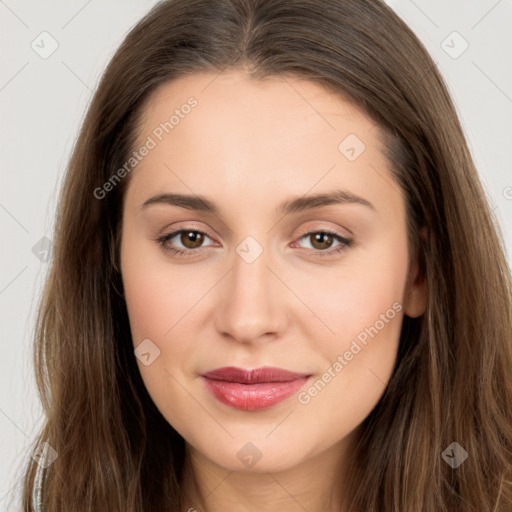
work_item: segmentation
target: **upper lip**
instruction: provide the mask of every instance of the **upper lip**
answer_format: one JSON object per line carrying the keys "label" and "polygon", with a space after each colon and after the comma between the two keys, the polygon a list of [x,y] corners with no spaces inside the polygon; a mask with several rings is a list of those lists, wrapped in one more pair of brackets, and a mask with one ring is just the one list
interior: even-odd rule
{"label": "upper lip", "polygon": [[224,367],[215,369],[200,375],[204,377],[215,380],[219,380],[238,383],[251,384],[273,382],[288,382],[309,376],[309,374],[292,372],[281,368],[266,366],[250,370],[234,367]]}

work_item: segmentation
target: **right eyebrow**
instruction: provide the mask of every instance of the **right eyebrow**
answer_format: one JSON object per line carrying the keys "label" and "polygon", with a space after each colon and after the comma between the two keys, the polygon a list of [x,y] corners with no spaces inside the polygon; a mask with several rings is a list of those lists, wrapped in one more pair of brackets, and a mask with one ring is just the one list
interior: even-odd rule
{"label": "right eyebrow", "polygon": [[141,208],[146,208],[151,205],[160,204],[182,207],[187,209],[203,211],[211,213],[218,214],[220,210],[217,204],[203,196],[168,193],[164,193],[152,197],[145,201],[141,206]]}

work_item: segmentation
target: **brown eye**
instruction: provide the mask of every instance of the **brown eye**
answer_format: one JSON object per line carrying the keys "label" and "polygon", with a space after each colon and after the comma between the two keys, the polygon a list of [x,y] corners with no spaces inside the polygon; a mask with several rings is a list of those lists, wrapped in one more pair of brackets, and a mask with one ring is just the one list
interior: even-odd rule
{"label": "brown eye", "polygon": [[303,233],[299,240],[304,240],[310,245],[309,249],[313,250],[314,253],[319,256],[329,256],[340,253],[354,244],[353,240],[346,238],[339,234],[327,230],[323,231],[312,231]]}
{"label": "brown eye", "polygon": [[206,233],[196,229],[181,229],[158,238],[156,240],[165,251],[168,251],[175,255],[184,257],[189,255],[191,256],[198,253],[207,246],[202,247],[206,239],[211,239]]}
{"label": "brown eye", "polygon": [[334,237],[328,233],[319,232],[317,233],[310,234],[310,240],[314,249],[323,250],[330,248],[333,242]]}
{"label": "brown eye", "polygon": [[197,248],[201,246],[204,240],[204,234],[200,232],[196,231],[182,231],[180,237],[180,241],[183,245],[185,247],[189,249],[193,249]]}

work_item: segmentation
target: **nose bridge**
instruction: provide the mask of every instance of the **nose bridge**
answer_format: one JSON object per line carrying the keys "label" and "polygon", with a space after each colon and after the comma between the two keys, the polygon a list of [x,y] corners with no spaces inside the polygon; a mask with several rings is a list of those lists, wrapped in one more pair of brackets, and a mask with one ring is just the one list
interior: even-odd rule
{"label": "nose bridge", "polygon": [[282,285],[269,268],[272,267],[272,255],[270,249],[264,246],[265,242],[259,242],[254,236],[249,236],[236,246],[232,262],[232,269],[226,277],[225,286],[217,313],[217,327],[222,333],[229,334],[235,339],[248,342],[257,340],[261,335],[268,333],[278,333],[283,327],[282,321],[286,316],[284,311],[285,301],[282,295]]}

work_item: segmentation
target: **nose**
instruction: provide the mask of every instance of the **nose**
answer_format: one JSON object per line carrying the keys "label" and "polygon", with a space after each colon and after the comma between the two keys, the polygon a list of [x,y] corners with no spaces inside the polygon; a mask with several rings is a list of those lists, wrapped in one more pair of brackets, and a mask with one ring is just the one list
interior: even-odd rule
{"label": "nose", "polygon": [[283,283],[276,275],[276,271],[270,268],[268,254],[266,250],[253,261],[246,260],[237,253],[234,254],[232,269],[223,280],[218,297],[215,325],[219,333],[242,343],[253,343],[265,340],[269,341],[278,337],[285,331],[288,317],[287,310],[289,306],[290,294]]}

